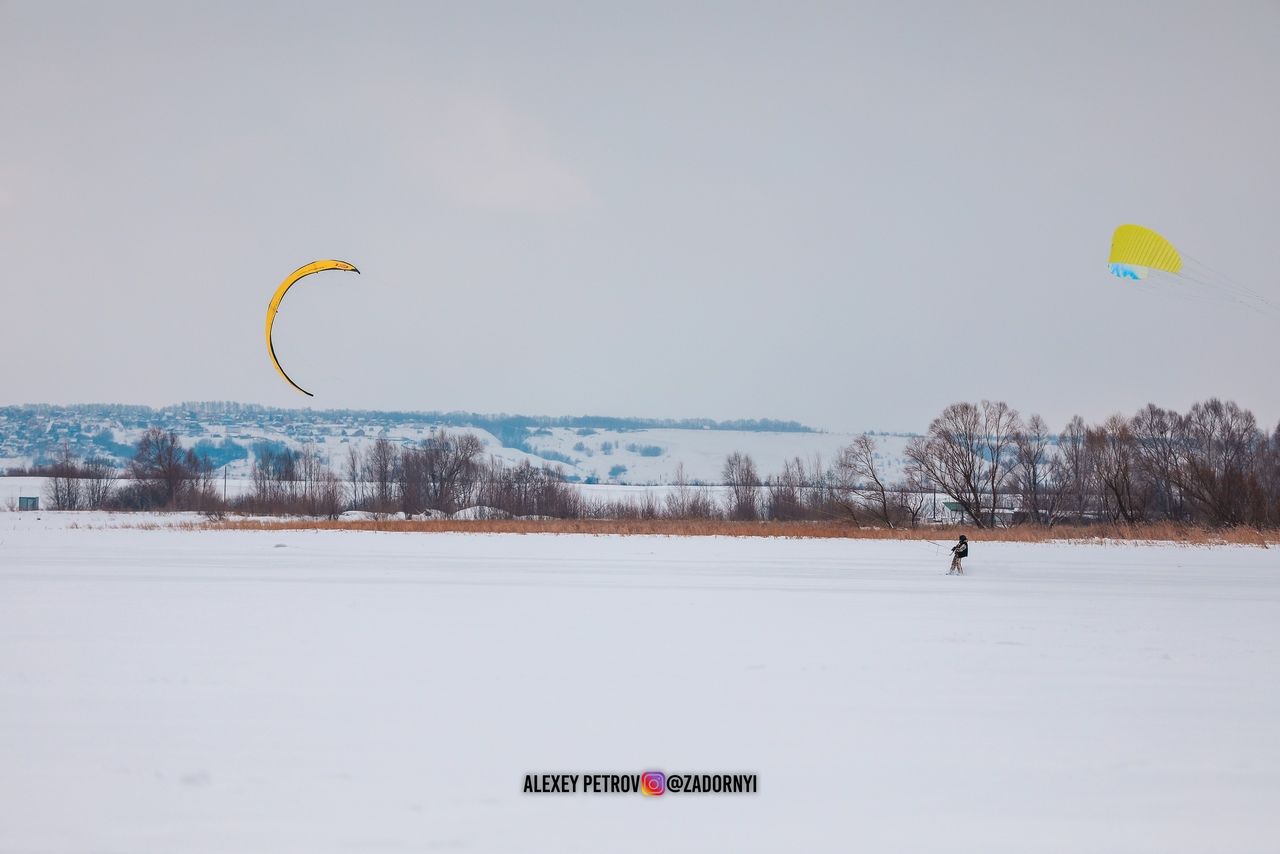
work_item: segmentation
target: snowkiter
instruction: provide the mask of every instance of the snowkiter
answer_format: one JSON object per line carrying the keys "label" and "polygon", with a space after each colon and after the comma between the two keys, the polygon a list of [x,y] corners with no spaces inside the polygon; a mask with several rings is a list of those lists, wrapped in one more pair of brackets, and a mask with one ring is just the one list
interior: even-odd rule
{"label": "snowkiter", "polygon": [[961,562],[962,559],[968,556],[968,543],[966,535],[960,535],[959,541],[951,550],[953,556],[950,568],[948,574],[964,574]]}

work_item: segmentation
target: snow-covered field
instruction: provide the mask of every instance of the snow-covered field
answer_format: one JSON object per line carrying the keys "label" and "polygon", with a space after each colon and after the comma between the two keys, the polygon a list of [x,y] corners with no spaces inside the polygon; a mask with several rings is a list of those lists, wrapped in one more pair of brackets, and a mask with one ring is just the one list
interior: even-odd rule
{"label": "snow-covered field", "polygon": [[[920,542],[72,529],[56,514],[0,514],[0,852],[650,851],[1029,852],[1275,852],[1280,834],[1280,559],[1263,549],[976,544],[965,578],[947,577],[942,549]],[[758,795],[527,795],[520,790],[527,772],[756,772]]]}

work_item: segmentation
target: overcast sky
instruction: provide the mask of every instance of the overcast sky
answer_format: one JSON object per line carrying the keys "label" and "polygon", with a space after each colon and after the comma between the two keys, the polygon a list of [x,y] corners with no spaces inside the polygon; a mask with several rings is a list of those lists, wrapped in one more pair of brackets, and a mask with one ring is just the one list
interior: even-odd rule
{"label": "overcast sky", "polygon": [[[0,3],[0,403],[117,401],[153,404],[218,399],[282,405],[799,420],[827,429],[921,429],[948,402],[996,397],[1058,425],[1076,411],[1091,420],[1153,402],[1180,408],[1211,394],[1236,399],[1272,425],[1278,416],[1275,322],[1231,304],[1172,300],[1107,275],[1111,230],[1128,221],[1158,228],[1186,253],[1280,301],[1280,4],[1200,3],[268,3],[221,3]],[[276,352],[313,401],[288,388],[268,363],[262,332],[268,298],[288,272],[316,258],[343,258],[363,272],[314,275],[289,293],[276,324]]]}

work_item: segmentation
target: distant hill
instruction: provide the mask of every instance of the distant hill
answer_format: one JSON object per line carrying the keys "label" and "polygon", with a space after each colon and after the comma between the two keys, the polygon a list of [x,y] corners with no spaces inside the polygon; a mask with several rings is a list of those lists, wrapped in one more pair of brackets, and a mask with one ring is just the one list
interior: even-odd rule
{"label": "distant hill", "polygon": [[[249,474],[255,454],[263,448],[314,446],[340,471],[351,447],[363,448],[382,434],[396,444],[416,443],[441,430],[476,434],[493,456],[515,463],[525,458],[536,464],[559,466],[570,479],[591,482],[661,484],[670,482],[681,464],[688,480],[717,483],[725,456],[735,450],[753,455],[762,476],[774,473],[791,458],[830,460],[853,436],[821,432],[794,421],[629,418],[612,416],[535,416],[449,412],[283,409],[227,402],[191,402],[160,408],[114,404],[32,405],[0,407],[0,470],[50,463],[64,441],[78,458],[102,457],[123,465],[141,434],[151,426],[177,432],[185,444],[234,477]],[[910,434],[880,434],[887,471],[900,469],[902,447]]]}

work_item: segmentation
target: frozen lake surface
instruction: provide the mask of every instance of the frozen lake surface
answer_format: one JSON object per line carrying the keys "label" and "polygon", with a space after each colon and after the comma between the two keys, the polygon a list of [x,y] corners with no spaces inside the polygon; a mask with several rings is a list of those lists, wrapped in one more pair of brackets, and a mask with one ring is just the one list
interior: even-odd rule
{"label": "frozen lake surface", "polygon": [[[656,851],[1025,852],[1276,852],[1280,838],[1280,562],[1276,549],[975,543],[966,578],[947,577],[944,549],[918,542],[305,532],[201,532],[68,528],[56,515],[0,514],[0,852]],[[525,773],[757,773],[758,795],[531,795],[521,793]]]}

